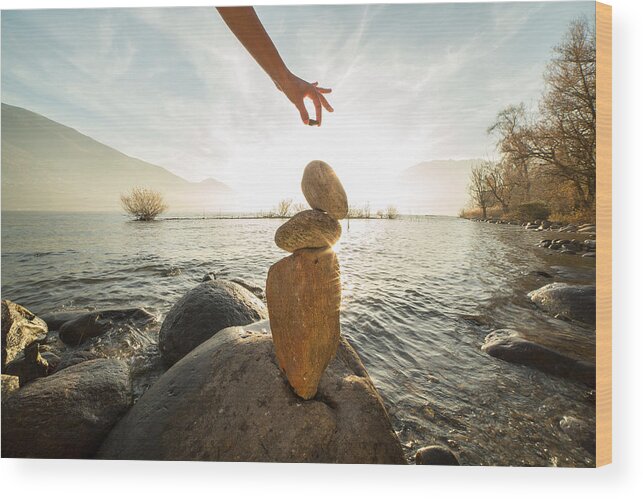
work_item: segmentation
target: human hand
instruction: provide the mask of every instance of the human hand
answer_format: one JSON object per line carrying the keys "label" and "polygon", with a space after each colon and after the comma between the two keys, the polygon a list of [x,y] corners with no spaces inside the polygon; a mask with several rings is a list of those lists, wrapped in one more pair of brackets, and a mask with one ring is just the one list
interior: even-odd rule
{"label": "human hand", "polygon": [[[306,125],[314,125],[321,126],[322,120],[322,106],[329,112],[333,112],[334,110],[323,95],[330,93],[333,89],[322,88],[318,86],[318,82],[309,83],[289,72],[285,79],[280,82],[275,82],[277,88],[283,92],[299,111],[302,121]],[[308,112],[304,103],[304,98],[309,98],[313,102],[315,109],[315,120],[310,120]]]}

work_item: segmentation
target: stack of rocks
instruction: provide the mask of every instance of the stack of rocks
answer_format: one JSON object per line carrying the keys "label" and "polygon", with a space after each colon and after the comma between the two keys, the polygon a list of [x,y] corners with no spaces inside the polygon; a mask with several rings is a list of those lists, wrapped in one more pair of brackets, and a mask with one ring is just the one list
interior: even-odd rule
{"label": "stack of rocks", "polygon": [[338,221],[347,216],[348,206],[346,194],[342,185],[332,168],[322,161],[313,161],[305,168],[301,184],[302,191],[311,208],[296,214],[276,231],[275,244],[292,254],[271,266],[266,283],[266,295],[275,351],[278,363],[296,394],[305,399],[309,399],[315,396],[321,376],[336,352],[340,335],[340,320],[341,289],[339,263],[332,247],[341,237],[341,227]]}

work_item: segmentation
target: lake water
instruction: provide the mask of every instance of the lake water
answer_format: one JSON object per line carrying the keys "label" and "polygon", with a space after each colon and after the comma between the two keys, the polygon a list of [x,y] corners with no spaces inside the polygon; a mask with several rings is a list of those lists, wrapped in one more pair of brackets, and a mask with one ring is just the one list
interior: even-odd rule
{"label": "lake water", "polygon": [[[593,466],[594,454],[581,444],[596,425],[594,392],[580,384],[492,358],[479,350],[487,334],[494,329],[512,327],[546,344],[583,359],[594,359],[595,337],[594,330],[552,318],[533,308],[525,293],[554,281],[595,283],[595,261],[576,256],[550,255],[535,245],[544,235],[513,226],[477,223],[450,217],[427,217],[395,220],[361,220],[343,221],[343,237],[336,247],[343,275],[342,333],[353,343],[381,394],[409,459],[422,445],[441,444],[452,448],[464,464],[564,466]],[[143,306],[162,318],[181,295],[200,282],[203,275],[213,271],[220,277],[238,277],[264,285],[269,265],[287,255],[273,244],[274,231],[284,221],[195,219],[135,223],[115,214],[48,214],[2,213],[2,297],[20,303],[38,314],[66,310]],[[555,276],[551,280],[531,273],[543,270]]]}

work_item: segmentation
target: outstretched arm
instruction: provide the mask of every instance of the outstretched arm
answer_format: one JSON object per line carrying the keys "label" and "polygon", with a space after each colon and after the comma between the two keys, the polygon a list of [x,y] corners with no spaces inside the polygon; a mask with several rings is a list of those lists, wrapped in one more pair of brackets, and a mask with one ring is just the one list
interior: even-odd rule
{"label": "outstretched arm", "polygon": [[[332,89],[320,88],[317,82],[309,83],[291,73],[286,66],[273,43],[252,7],[217,7],[218,11],[229,28],[261,67],[268,74],[275,84],[297,108],[304,124],[314,124],[321,125],[322,117],[322,106],[328,111],[333,113],[333,109],[323,95],[331,92]],[[305,98],[312,99],[315,108],[316,116],[316,121],[310,119],[304,103]]]}

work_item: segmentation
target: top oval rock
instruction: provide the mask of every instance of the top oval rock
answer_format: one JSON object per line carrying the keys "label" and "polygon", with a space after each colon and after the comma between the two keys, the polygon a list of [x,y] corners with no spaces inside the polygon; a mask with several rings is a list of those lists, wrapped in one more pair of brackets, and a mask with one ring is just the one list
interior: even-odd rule
{"label": "top oval rock", "polygon": [[348,211],[348,205],[346,193],[340,181],[332,168],[324,162],[319,160],[316,160],[309,163],[305,168],[301,184],[302,191],[307,201],[312,208],[324,211],[334,218],[338,220],[346,218]]}

